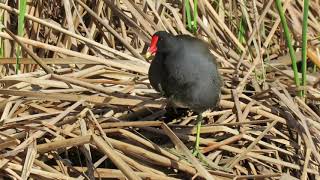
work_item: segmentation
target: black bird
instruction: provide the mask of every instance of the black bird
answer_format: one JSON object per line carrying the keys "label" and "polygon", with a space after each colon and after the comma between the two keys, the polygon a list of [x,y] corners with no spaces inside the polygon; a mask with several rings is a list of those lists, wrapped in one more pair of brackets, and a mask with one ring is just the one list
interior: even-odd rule
{"label": "black bird", "polygon": [[217,64],[215,58],[209,51],[208,44],[201,40],[187,35],[179,35],[175,36],[163,31],[159,31],[152,36],[152,40],[147,55],[155,54],[155,57],[151,63],[149,70],[149,80],[152,87],[159,92],[177,107],[187,108],[198,113],[197,120],[197,133],[194,153],[196,156],[199,152],[199,143],[202,114],[205,110],[215,108],[220,100],[222,81],[217,68]]}

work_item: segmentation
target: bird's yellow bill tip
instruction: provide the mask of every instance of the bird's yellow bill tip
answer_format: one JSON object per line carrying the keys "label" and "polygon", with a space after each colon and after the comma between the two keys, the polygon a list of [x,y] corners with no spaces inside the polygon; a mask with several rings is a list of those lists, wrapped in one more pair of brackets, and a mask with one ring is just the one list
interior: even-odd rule
{"label": "bird's yellow bill tip", "polygon": [[145,56],[147,60],[148,59],[152,56],[152,53],[148,51]]}

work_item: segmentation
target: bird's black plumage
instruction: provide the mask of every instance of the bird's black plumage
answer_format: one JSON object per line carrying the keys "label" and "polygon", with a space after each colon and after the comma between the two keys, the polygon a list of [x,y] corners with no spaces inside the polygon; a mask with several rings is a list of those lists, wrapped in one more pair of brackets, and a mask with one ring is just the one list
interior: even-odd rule
{"label": "bird's black plumage", "polygon": [[186,35],[179,35],[175,36],[163,31],[159,31],[154,34],[158,39],[156,46],[156,54],[151,64],[149,71],[149,80],[153,88],[159,92],[162,92],[164,96],[170,99],[173,103],[179,107],[184,107],[200,113],[208,109],[216,107],[220,97],[222,83],[214,56],[210,52],[207,44],[199,39]]}

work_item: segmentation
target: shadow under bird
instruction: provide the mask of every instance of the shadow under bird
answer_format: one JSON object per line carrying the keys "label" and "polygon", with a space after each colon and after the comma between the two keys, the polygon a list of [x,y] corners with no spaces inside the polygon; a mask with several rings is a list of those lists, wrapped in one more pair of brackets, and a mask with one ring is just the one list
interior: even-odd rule
{"label": "shadow under bird", "polygon": [[191,109],[193,111],[198,113],[197,120],[197,132],[194,153],[197,156],[199,152],[199,147],[200,131],[203,112],[209,109],[213,109],[218,105],[220,98],[222,82],[220,75],[217,68],[217,64],[214,56],[210,53],[208,44],[201,40],[187,35],[179,35],[175,36],[164,31],[157,31],[152,37],[151,43],[147,53],[147,57],[154,53],[155,56],[151,63],[148,74],[151,86],[169,100],[174,106]]}

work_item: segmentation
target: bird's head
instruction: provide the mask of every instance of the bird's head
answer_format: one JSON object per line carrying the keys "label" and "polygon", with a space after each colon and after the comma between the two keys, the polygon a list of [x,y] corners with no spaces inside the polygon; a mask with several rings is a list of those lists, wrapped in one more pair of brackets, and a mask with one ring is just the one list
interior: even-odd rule
{"label": "bird's head", "polygon": [[151,41],[150,46],[146,55],[147,59],[148,58],[152,55],[154,55],[159,52],[164,53],[170,50],[172,50],[173,47],[174,49],[174,36],[164,31],[158,31],[152,36],[152,40]]}

